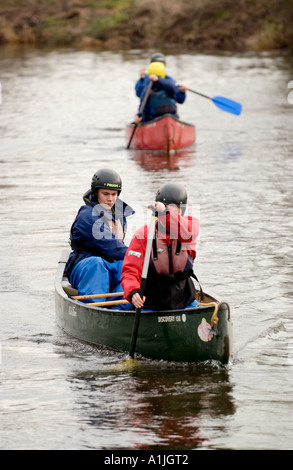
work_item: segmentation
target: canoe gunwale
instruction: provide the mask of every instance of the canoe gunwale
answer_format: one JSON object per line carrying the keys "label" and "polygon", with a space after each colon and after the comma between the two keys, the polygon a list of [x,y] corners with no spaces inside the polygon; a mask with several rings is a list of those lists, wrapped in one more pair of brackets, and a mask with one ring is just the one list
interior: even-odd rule
{"label": "canoe gunwale", "polygon": [[[176,122],[192,128],[195,128],[195,125],[182,120],[173,115],[168,113],[157,117],[149,121],[144,122],[140,122],[137,126],[137,128],[144,127],[148,126],[165,119],[167,117],[169,117]],[[132,128],[135,127],[135,123],[133,122],[131,122],[128,126]]]}

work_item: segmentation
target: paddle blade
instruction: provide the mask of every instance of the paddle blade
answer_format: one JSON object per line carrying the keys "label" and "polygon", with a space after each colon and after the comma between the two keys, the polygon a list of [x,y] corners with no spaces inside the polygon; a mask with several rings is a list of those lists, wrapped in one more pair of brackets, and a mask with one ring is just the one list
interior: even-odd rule
{"label": "paddle blade", "polygon": [[224,97],[221,97],[217,96],[217,97],[210,98],[216,106],[224,111],[237,115],[240,115],[242,110],[242,105],[234,101]]}
{"label": "paddle blade", "polygon": [[138,368],[138,364],[136,360],[134,358],[130,357],[128,357],[125,361],[119,362],[120,363],[114,365],[110,368],[113,372],[116,371],[129,371],[134,370]]}

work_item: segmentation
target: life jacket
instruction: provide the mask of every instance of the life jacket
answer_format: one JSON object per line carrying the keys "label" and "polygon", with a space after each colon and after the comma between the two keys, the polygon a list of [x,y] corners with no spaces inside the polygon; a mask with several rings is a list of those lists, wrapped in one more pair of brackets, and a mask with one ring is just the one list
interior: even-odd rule
{"label": "life jacket", "polygon": [[160,238],[154,238],[153,242],[152,259],[155,268],[157,273],[159,274],[163,273],[166,274],[166,266],[168,266],[168,274],[173,274],[178,272],[182,272],[185,270],[187,262],[189,261],[187,251],[181,250],[181,243],[177,240],[171,240],[171,244],[167,244]]}
{"label": "life jacket", "polygon": [[168,244],[156,236],[153,241],[153,244],[149,269],[146,284],[146,288],[145,293],[146,299],[144,307],[156,310],[171,310],[182,309],[189,305],[195,298],[196,294],[196,290],[191,277],[195,277],[192,268],[193,262],[187,251],[181,249],[181,243],[177,240],[171,240]]}
{"label": "life jacket", "polygon": [[161,90],[157,92],[152,90],[150,93],[149,103],[153,113],[158,116],[164,114],[170,113],[171,114],[175,114],[177,111],[176,103],[175,99],[169,97],[165,90]]}

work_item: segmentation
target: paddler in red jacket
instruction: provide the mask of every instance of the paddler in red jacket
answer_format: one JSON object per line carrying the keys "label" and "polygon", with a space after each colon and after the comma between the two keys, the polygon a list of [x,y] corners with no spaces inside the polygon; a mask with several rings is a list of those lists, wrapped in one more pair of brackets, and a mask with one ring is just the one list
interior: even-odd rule
{"label": "paddler in red jacket", "polygon": [[152,205],[158,216],[146,283],[145,295],[143,299],[139,295],[142,270],[147,241],[148,226],[146,225],[136,231],[130,243],[123,262],[121,278],[121,282],[124,293],[124,298],[128,299],[135,307],[153,310],[175,310],[194,306],[198,303],[195,299],[196,291],[191,277],[194,276],[192,269],[196,253],[196,242],[199,232],[200,221],[196,218],[184,215],[187,201],[187,194],[185,189],[181,184],[167,183],[160,188]]}

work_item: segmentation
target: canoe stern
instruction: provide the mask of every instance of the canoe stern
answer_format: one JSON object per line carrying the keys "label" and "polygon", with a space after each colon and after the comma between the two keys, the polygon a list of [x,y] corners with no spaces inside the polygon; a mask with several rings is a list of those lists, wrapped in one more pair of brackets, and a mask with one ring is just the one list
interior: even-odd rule
{"label": "canoe stern", "polygon": [[[195,144],[196,136],[195,126],[184,122],[169,114],[157,118],[148,122],[137,125],[131,144],[131,147],[139,150],[158,150],[167,153],[171,151],[178,151],[190,147]],[[126,129],[126,141],[128,143],[132,133],[134,125],[129,125]]]}

